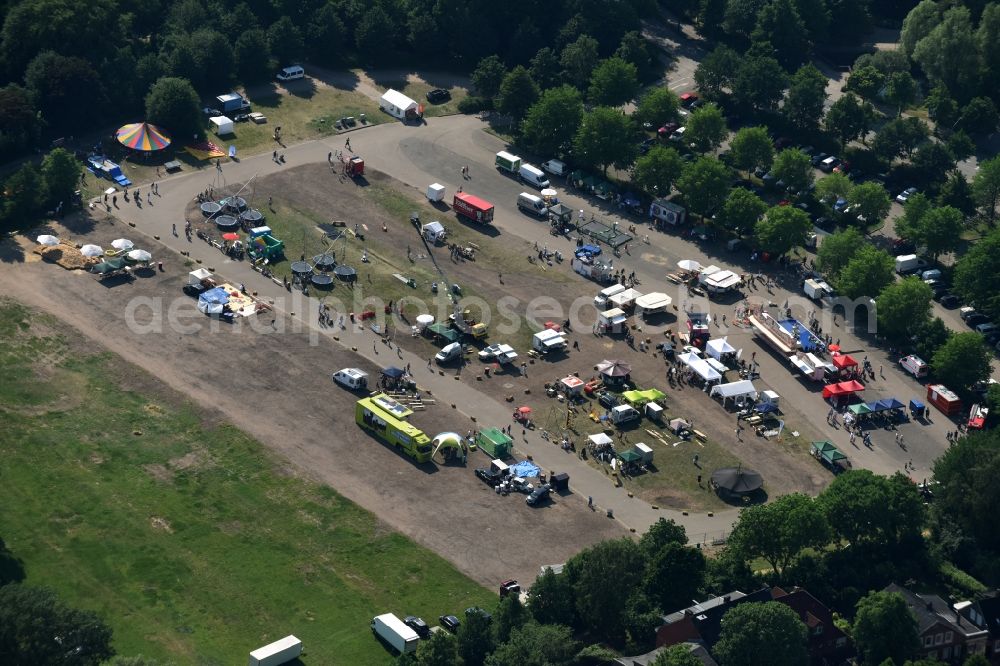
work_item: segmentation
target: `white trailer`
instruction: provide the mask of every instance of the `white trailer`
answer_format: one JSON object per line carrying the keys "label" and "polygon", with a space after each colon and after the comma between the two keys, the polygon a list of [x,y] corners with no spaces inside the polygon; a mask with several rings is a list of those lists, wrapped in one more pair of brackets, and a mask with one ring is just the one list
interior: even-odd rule
{"label": "white trailer", "polygon": [[419,638],[415,631],[402,622],[398,617],[391,613],[387,613],[373,618],[371,622],[372,631],[380,637],[401,654],[410,653],[416,650]]}
{"label": "white trailer", "polygon": [[301,656],[303,650],[302,642],[292,634],[275,642],[252,651],[249,656],[248,666],[276,666],[287,663]]}
{"label": "white trailer", "polygon": [[613,269],[612,264],[601,262],[596,259],[583,259],[575,257],[571,262],[571,266],[574,271],[583,276],[594,280],[601,283],[605,283],[611,280]]}
{"label": "white trailer", "polygon": [[566,338],[564,333],[551,329],[546,329],[534,334],[532,341],[532,348],[536,351],[543,354],[551,352],[564,350],[567,346]]}

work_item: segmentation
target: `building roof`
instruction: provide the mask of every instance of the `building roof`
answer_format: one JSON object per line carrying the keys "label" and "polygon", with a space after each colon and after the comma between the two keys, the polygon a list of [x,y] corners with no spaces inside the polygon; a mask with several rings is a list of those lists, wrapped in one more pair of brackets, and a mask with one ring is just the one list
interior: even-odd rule
{"label": "building roof", "polygon": [[983,619],[983,624],[988,631],[995,637],[1000,636],[1000,595],[995,595],[983,599],[978,602],[978,607]]}
{"label": "building roof", "polygon": [[394,106],[403,110],[413,109],[417,107],[417,103],[406,95],[393,89],[388,89],[383,95],[381,99],[386,102]]}
{"label": "building roof", "polygon": [[[642,655],[627,657],[620,657],[616,659],[614,663],[623,666],[649,666],[668,647],[660,647]],[[713,659],[704,646],[697,643],[689,642],[683,643],[697,659],[698,658],[704,666],[718,666],[717,662]]]}
{"label": "building roof", "polygon": [[963,617],[952,608],[941,597],[931,594],[918,594],[893,583],[885,587],[885,591],[900,593],[917,619],[918,631],[921,635],[930,629],[938,625],[944,625],[949,629],[967,638],[985,633],[986,630],[974,624],[968,617]]}
{"label": "building roof", "polygon": [[773,600],[768,587],[749,594],[734,591],[726,595],[712,598],[671,614],[664,617],[664,624],[657,631],[656,641],[658,646],[668,646],[688,641],[700,641],[710,650],[718,640],[721,629],[722,616],[732,607],[743,602],[764,602]]}

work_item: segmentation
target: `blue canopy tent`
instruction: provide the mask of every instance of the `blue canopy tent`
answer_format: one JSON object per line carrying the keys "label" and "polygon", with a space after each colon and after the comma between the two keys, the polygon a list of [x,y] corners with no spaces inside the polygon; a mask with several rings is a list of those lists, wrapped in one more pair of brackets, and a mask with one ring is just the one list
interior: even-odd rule
{"label": "blue canopy tent", "polygon": [[575,252],[576,256],[586,255],[595,256],[600,256],[602,252],[601,248],[598,246],[590,244],[586,244],[579,247]]}
{"label": "blue canopy tent", "polygon": [[902,402],[897,399],[893,397],[893,398],[884,399],[884,401],[888,403],[888,409],[901,409],[905,406]]}
{"label": "blue canopy tent", "polygon": [[215,287],[204,292],[199,296],[198,309],[205,314],[219,314],[223,313],[225,304],[229,302],[229,296],[225,289],[221,287]]}
{"label": "blue canopy tent", "polygon": [[764,414],[778,411],[778,407],[773,403],[767,402],[757,404],[754,408],[756,412],[760,414]]}
{"label": "blue canopy tent", "polygon": [[864,404],[871,410],[872,413],[878,413],[886,410],[888,407],[884,405],[882,401],[873,401]]}
{"label": "blue canopy tent", "polygon": [[399,368],[394,366],[391,366],[386,368],[382,371],[382,375],[392,379],[399,379],[405,374],[405,370]]}

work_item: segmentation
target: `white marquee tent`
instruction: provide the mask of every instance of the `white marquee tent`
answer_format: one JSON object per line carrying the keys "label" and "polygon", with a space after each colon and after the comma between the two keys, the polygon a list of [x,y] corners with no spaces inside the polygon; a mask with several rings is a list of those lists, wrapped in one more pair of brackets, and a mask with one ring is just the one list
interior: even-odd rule
{"label": "white marquee tent", "polygon": [[724,384],[720,384],[712,388],[710,394],[712,396],[721,396],[724,405],[728,399],[733,398],[742,404],[747,398],[754,399],[758,398],[758,393],[751,380],[741,380]]}
{"label": "white marquee tent", "polygon": [[706,353],[710,356],[718,360],[721,360],[723,355],[735,353],[736,349],[728,343],[727,339],[726,337],[709,340],[706,345]]}
{"label": "white marquee tent", "polygon": [[715,382],[721,380],[722,376],[719,372],[712,368],[706,360],[699,357],[691,351],[678,356],[678,360],[686,365],[703,379],[706,383]]}

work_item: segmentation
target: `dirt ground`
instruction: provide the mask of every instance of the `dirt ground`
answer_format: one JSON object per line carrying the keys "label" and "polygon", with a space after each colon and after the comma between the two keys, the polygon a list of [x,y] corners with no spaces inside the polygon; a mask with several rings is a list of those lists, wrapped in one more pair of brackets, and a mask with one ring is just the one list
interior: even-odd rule
{"label": "dirt ground", "polygon": [[[55,316],[75,328],[93,351],[109,350],[138,365],[218,418],[232,422],[289,460],[295,472],[328,483],[345,496],[367,508],[387,524],[454,562],[461,570],[490,588],[508,577],[533,580],[540,564],[561,562],[589,544],[624,534],[620,525],[600,515],[580,510],[579,501],[564,501],[557,497],[550,505],[536,509],[526,506],[521,495],[499,497],[472,475],[472,467],[489,464],[485,454],[473,453],[466,466],[415,465],[354,425],[353,399],[330,381],[331,372],[347,365],[377,371],[372,365],[332,344],[309,345],[308,335],[286,331],[280,335],[252,331],[248,326],[220,325],[220,334],[143,333],[126,326],[126,305],[137,297],[179,299],[192,322],[204,322],[193,301],[180,293],[187,276],[182,272],[143,272],[132,282],[99,282],[94,276],[49,264],[28,253],[23,264],[0,264],[0,288],[5,294]],[[456,428],[445,406],[433,406],[411,417],[415,424],[431,434]],[[89,241],[107,246],[112,239],[128,234],[124,225],[102,222],[87,235]],[[149,318],[138,308],[135,321],[149,324]],[[175,255],[167,265],[182,266],[183,258]],[[511,525],[517,525],[517,539],[509,538]]]}

